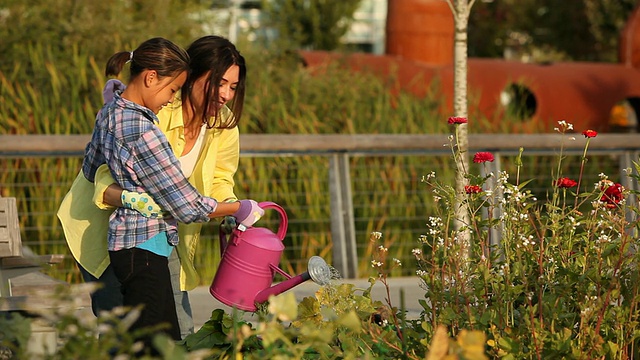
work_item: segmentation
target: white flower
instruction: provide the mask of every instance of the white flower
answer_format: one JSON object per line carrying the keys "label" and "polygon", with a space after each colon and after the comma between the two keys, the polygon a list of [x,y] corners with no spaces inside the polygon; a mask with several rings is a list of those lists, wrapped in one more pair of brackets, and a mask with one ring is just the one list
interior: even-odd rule
{"label": "white flower", "polygon": [[425,176],[423,176],[423,181],[427,181],[436,177],[436,175],[434,171],[431,172]]}

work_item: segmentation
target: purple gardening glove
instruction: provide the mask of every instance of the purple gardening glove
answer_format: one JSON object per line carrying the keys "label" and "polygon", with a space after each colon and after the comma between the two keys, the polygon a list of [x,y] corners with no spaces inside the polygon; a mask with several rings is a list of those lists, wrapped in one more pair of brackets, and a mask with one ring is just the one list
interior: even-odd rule
{"label": "purple gardening glove", "polygon": [[264,209],[261,208],[256,201],[252,200],[239,200],[240,206],[238,210],[232,215],[239,222],[238,229],[243,231],[252,226],[264,215]]}
{"label": "purple gardening glove", "polygon": [[127,87],[120,80],[116,79],[111,79],[106,82],[102,92],[103,99],[103,103],[106,104],[112,101],[114,97],[115,91],[123,91]]}

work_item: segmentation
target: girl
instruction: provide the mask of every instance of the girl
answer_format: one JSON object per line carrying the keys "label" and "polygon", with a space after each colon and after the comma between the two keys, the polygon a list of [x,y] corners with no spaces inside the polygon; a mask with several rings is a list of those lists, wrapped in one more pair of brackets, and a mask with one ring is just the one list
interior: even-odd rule
{"label": "girl", "polygon": [[[245,59],[230,41],[222,37],[210,35],[195,40],[187,49],[190,60],[190,72],[181,91],[176,94],[173,101],[158,113],[158,127],[166,136],[175,154],[179,157],[183,172],[200,193],[223,201],[233,201],[237,199],[234,193],[234,176],[239,162],[239,133],[236,125],[242,114],[245,93],[246,71]],[[80,173],[60,207],[58,215],[65,232],[67,243],[85,281],[90,282],[98,281],[102,287],[91,293],[92,307],[95,315],[123,304],[119,283],[113,272],[106,247],[95,238],[106,238],[109,215],[114,208],[106,204],[122,207],[121,197],[122,189],[116,185],[108,186],[114,182],[108,169],[101,167],[96,174],[94,199],[96,207],[90,200],[94,191],[94,184],[87,181]],[[194,257],[203,223],[178,224],[180,240],[176,249],[168,259],[181,333],[183,338],[194,331],[191,308],[187,292],[202,283],[194,266]],[[105,86],[103,93],[105,102],[112,101],[116,89],[124,89],[124,84],[112,78]],[[123,64],[112,59],[107,64],[105,75],[109,77],[119,77]],[[125,191],[124,201],[135,199],[138,204],[145,196]],[[142,209],[130,203],[125,205],[144,212],[153,202],[151,198]],[[225,217],[225,224],[233,223],[234,217]],[[158,206],[151,212],[161,213]],[[221,253],[214,248],[213,254]]]}
{"label": "girl", "polygon": [[[232,42],[220,36],[208,35],[195,40],[187,49],[190,59],[190,72],[184,85],[171,104],[160,110],[158,126],[167,137],[175,153],[180,160],[183,172],[190,182],[203,194],[226,201],[237,200],[234,190],[234,175],[238,167],[239,157],[239,133],[237,124],[242,114],[247,70],[245,60]],[[202,223],[179,223],[179,241],[176,253],[170,257],[169,263],[182,338],[194,331],[192,313],[187,291],[201,284],[194,263],[194,256],[202,227]],[[129,202],[131,198],[138,200],[146,197],[140,193],[133,197],[125,191],[122,198],[122,189],[116,185],[106,186],[113,182],[108,173],[100,172],[106,176],[96,181],[96,205],[101,208],[109,208],[102,200],[114,206],[135,206]],[[148,216],[153,212],[160,213],[162,209],[153,206],[153,199],[149,199],[144,209],[137,208]],[[107,63],[106,75],[117,76],[122,69],[112,63]],[[113,292],[103,292],[97,302],[113,304]],[[225,217],[224,225],[236,224],[233,217]],[[101,276],[101,281],[108,284],[112,282],[108,274]],[[213,250],[213,254],[218,255],[220,251]],[[144,210],[151,207],[151,213]]]}
{"label": "girl", "polygon": [[[117,184],[128,192],[148,192],[172,218],[145,217],[136,211],[125,207],[117,209],[110,217],[108,235],[109,258],[115,274],[122,286],[123,304],[132,307],[143,305],[141,315],[134,325],[133,329],[168,324],[167,333],[176,340],[180,340],[180,335],[167,260],[178,243],[177,220],[184,223],[205,222],[215,216],[234,215],[242,225],[251,226],[264,214],[254,200],[245,200],[229,203],[218,203],[215,199],[202,196],[187,180],[180,169],[180,164],[170,147],[166,137],[155,125],[157,121],[156,113],[173,100],[175,94],[185,82],[189,68],[189,58],[187,53],[166,39],[155,38],[146,41],[131,53],[122,52],[114,55],[110,61],[130,62],[130,78],[127,87],[121,95],[116,93],[113,100],[98,113],[91,141],[86,148],[82,171],[87,180],[93,182],[99,166],[106,163]],[[145,342],[150,345],[149,338]]]}

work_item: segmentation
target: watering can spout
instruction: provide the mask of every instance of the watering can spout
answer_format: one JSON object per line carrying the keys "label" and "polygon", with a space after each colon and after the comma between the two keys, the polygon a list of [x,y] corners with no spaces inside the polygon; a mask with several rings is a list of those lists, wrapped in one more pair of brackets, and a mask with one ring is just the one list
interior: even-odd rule
{"label": "watering can spout", "polygon": [[261,291],[256,295],[255,302],[258,303],[262,303],[266,302],[271,295],[277,295],[282,293],[312,278],[310,276],[308,271],[293,277],[276,285],[270,287]]}
{"label": "watering can spout", "polygon": [[290,278],[278,284],[265,289],[259,292],[254,299],[255,303],[265,303],[271,295],[278,295],[310,279],[320,285],[325,285],[329,283],[331,279],[331,271],[325,260],[318,256],[312,256],[309,260],[308,265],[308,269],[306,272]]}

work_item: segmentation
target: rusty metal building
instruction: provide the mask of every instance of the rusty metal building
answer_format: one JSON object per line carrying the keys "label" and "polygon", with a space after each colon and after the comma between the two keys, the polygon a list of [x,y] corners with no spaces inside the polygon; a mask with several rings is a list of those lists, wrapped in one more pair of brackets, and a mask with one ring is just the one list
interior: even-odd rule
{"label": "rusty metal building", "polygon": [[[573,62],[529,63],[500,59],[468,58],[468,78],[469,114],[480,113],[491,121],[499,121],[507,114],[529,123],[555,123],[559,120],[565,120],[580,129],[590,128],[598,131],[621,132],[637,132],[639,128],[637,117],[640,109],[640,6],[632,13],[621,35],[619,63]],[[385,53],[381,55],[358,53],[347,55],[317,51],[307,51],[300,53],[308,66],[317,66],[325,62],[343,58],[355,69],[373,71],[381,75],[395,77],[398,90],[407,90],[419,96],[424,96],[430,91],[443,97],[443,115],[451,114],[453,89],[453,16],[446,2],[435,0],[388,0]]]}

